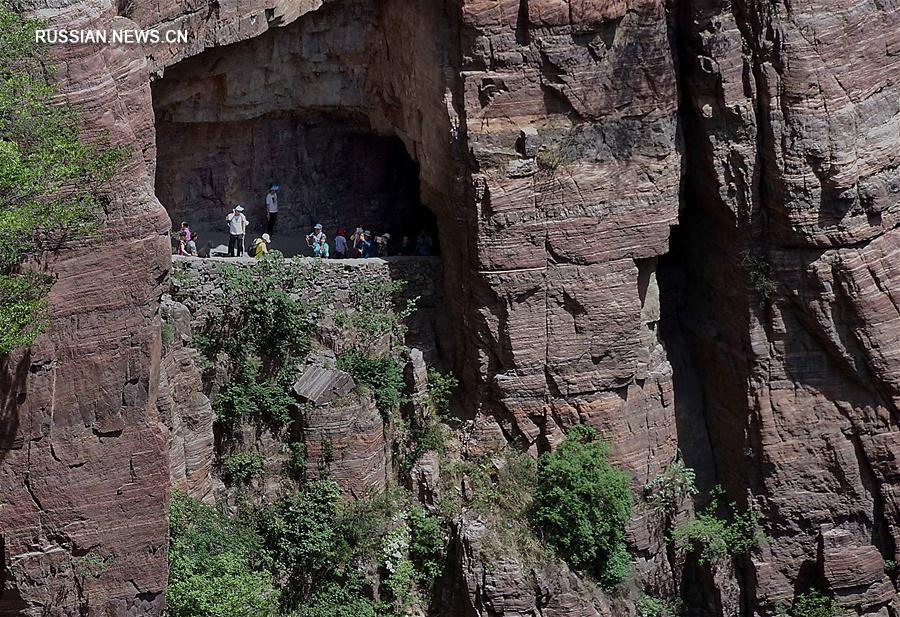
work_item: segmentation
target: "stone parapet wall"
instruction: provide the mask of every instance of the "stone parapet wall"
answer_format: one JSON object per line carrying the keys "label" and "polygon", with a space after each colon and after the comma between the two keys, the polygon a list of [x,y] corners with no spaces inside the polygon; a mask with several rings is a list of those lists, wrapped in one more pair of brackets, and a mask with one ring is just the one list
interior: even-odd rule
{"label": "stone parapet wall", "polygon": [[[353,285],[358,282],[380,278],[406,281],[406,286],[396,299],[399,303],[417,298],[417,311],[409,318],[407,343],[423,350],[430,363],[435,360],[439,344],[438,335],[443,329],[444,316],[440,315],[443,304],[442,263],[439,258],[400,257],[362,259],[328,260],[301,257],[283,260],[286,266],[299,265],[302,274],[296,278],[296,286],[291,291],[320,290],[323,301],[323,321],[332,321],[338,310],[348,303]],[[224,302],[223,287],[227,267],[252,268],[259,262],[252,258],[201,258],[174,256],[171,290],[172,299],[185,305],[189,310],[194,331],[201,327],[208,317],[220,313]]]}

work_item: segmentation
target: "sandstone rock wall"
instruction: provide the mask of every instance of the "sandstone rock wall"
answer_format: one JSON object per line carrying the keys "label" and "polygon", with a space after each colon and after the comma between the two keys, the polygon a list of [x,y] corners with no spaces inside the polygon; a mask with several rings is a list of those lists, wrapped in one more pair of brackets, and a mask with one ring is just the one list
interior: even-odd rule
{"label": "sandstone rock wall", "polygon": [[[132,154],[113,183],[103,231],[96,239],[51,255],[47,266],[58,278],[50,294],[51,326],[30,350],[2,359],[2,441],[0,445],[0,530],[4,573],[0,609],[2,615],[159,615],[164,604],[163,591],[167,575],[166,556],[169,451],[167,432],[156,409],[160,364],[160,324],[157,309],[168,271],[167,215],[154,196],[152,179],[155,165],[154,131],[147,66],[141,49],[102,46],[66,47],[57,50],[63,93],[84,112],[86,137],[97,140],[108,130],[111,143],[132,146]],[[112,12],[88,3],[66,2],[38,6],[37,14],[69,27],[118,27]]]}
{"label": "sandstone rock wall", "polygon": [[[632,471],[636,490],[682,450],[701,464],[700,477],[724,482],[732,496],[761,508],[772,542],[717,585],[728,600],[715,608],[719,614],[772,613],[776,604],[813,583],[830,589],[861,614],[884,614],[896,595],[882,562],[898,559],[897,426],[900,370],[898,200],[898,9],[892,2],[663,0],[454,0],[431,2],[336,0],[147,5],[74,1],[36,7],[55,23],[105,25],[119,12],[143,26],[185,27],[194,35],[189,45],[140,50],[103,47],[60,49],[66,90],[85,110],[91,135],[109,127],[114,141],[136,145],[114,193],[106,231],[91,246],[70,248],[54,259],[53,326],[29,353],[4,360],[1,488],[10,497],[0,511],[7,587],[0,599],[0,613],[159,614],[163,590],[168,446],[156,406],[160,367],[158,302],[168,267],[165,214],[153,194],[155,151],[149,80],[180,60],[331,10],[350,19],[365,14],[372,33],[357,56],[326,67],[325,75],[289,92],[236,89],[250,107],[330,94],[336,107],[362,113],[374,132],[398,136],[421,167],[422,199],[439,219],[449,328],[443,351],[464,378],[465,397],[484,445],[510,441],[535,452],[553,446],[567,425],[585,419],[610,434],[616,459]],[[645,575],[675,581],[660,543],[660,521],[639,513],[630,530]],[[72,559],[93,550],[111,558],[103,574],[78,581]],[[353,23],[315,35],[322,41],[358,30]],[[769,280],[777,286],[771,303],[758,293]],[[200,100],[213,89],[188,92]]]}
{"label": "sandstone rock wall", "polygon": [[[897,285],[898,147],[898,87],[890,76],[898,66],[896,48],[900,19],[894,6],[822,2],[784,3],[699,1],[687,3],[678,16],[681,65],[687,97],[684,113],[688,186],[682,218],[693,290],[691,330],[705,383],[706,413],[718,474],[735,494],[744,494],[761,508],[772,540],[749,567],[743,582],[748,605],[769,609],[809,584],[825,587],[865,614],[874,614],[896,596],[882,561],[896,559],[898,514],[894,489],[897,399],[895,354],[899,313],[892,300]],[[760,296],[760,285],[733,286],[735,266],[767,278],[778,287],[770,303]]]}

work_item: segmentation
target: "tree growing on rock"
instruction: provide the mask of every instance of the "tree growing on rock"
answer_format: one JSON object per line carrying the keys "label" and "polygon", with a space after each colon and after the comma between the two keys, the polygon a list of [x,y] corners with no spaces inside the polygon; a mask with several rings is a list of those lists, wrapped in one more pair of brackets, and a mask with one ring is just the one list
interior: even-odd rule
{"label": "tree growing on rock", "polygon": [[548,544],[574,568],[594,574],[607,587],[615,586],[627,576],[630,558],[624,541],[625,527],[631,516],[632,500],[627,474],[607,462],[609,447],[597,438],[596,430],[586,425],[577,425],[571,429],[556,451],[541,456],[538,462],[538,479],[531,521]]}
{"label": "tree growing on rock", "polygon": [[54,72],[47,48],[36,43],[34,31],[44,25],[20,15],[9,0],[0,0],[0,357],[16,348],[32,344],[37,335],[45,329],[49,320],[47,296],[54,279],[32,263],[45,251],[56,249],[66,242],[85,238],[99,225],[103,186],[112,176],[126,150],[87,143],[81,139],[81,117],[73,107],[55,100],[57,91],[49,76]]}

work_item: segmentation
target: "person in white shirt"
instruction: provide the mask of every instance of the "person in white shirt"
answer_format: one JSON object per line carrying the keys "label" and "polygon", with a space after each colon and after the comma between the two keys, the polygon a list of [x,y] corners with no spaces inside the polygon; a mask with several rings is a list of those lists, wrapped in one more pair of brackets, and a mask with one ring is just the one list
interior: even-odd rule
{"label": "person in white shirt", "polygon": [[244,236],[249,222],[243,213],[244,209],[239,203],[226,218],[229,228],[230,237],[229,241],[228,254],[229,257],[242,256],[244,251]]}
{"label": "person in white shirt", "polygon": [[266,197],[266,202],[268,217],[268,222],[267,231],[270,236],[274,235],[276,227],[278,211],[278,200],[277,193],[280,188],[278,184],[272,184]]}

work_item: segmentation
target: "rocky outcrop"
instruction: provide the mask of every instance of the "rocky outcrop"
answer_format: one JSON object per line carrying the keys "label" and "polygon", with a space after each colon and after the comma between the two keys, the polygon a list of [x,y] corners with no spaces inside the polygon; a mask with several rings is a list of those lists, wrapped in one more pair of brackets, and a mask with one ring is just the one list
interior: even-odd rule
{"label": "rocky outcrop", "polygon": [[525,561],[507,546],[499,550],[485,547],[493,541],[480,518],[463,515],[454,524],[450,572],[447,576],[448,588],[444,591],[442,616],[451,617],[529,617],[537,614],[548,617],[631,617],[636,614],[624,603],[613,602],[597,587],[584,581],[571,572],[563,563],[547,556],[537,562]]}
{"label": "rocky outcrop", "polygon": [[212,464],[214,457],[213,412],[210,401],[204,393],[200,354],[190,347],[192,337],[189,312],[185,306],[165,297],[161,305],[163,354],[160,373],[160,394],[156,402],[160,413],[170,432],[171,438],[169,449],[171,485],[202,501],[213,502]]}
{"label": "rocky outcrop", "polygon": [[[86,138],[99,140],[107,130],[110,142],[133,148],[111,188],[102,233],[90,241],[49,255],[47,265],[57,279],[50,295],[51,325],[30,350],[2,359],[2,441],[0,445],[0,529],[4,573],[0,615],[159,615],[164,603],[169,472],[168,434],[157,410],[161,346],[158,308],[169,266],[166,213],[154,197],[153,178],[155,162],[154,133],[147,64],[139,47],[63,46],[57,50],[64,94],[84,112]],[[70,27],[117,27],[110,10],[97,15],[94,5],[62,2],[42,14]],[[102,565],[85,570],[86,562]]]}
{"label": "rocky outcrop", "polygon": [[391,467],[390,450],[384,421],[370,396],[350,397],[326,406],[313,406],[302,408],[296,429],[302,436],[306,451],[306,473],[309,478],[329,477],[338,483],[346,493],[359,497],[382,491],[386,486]]}

